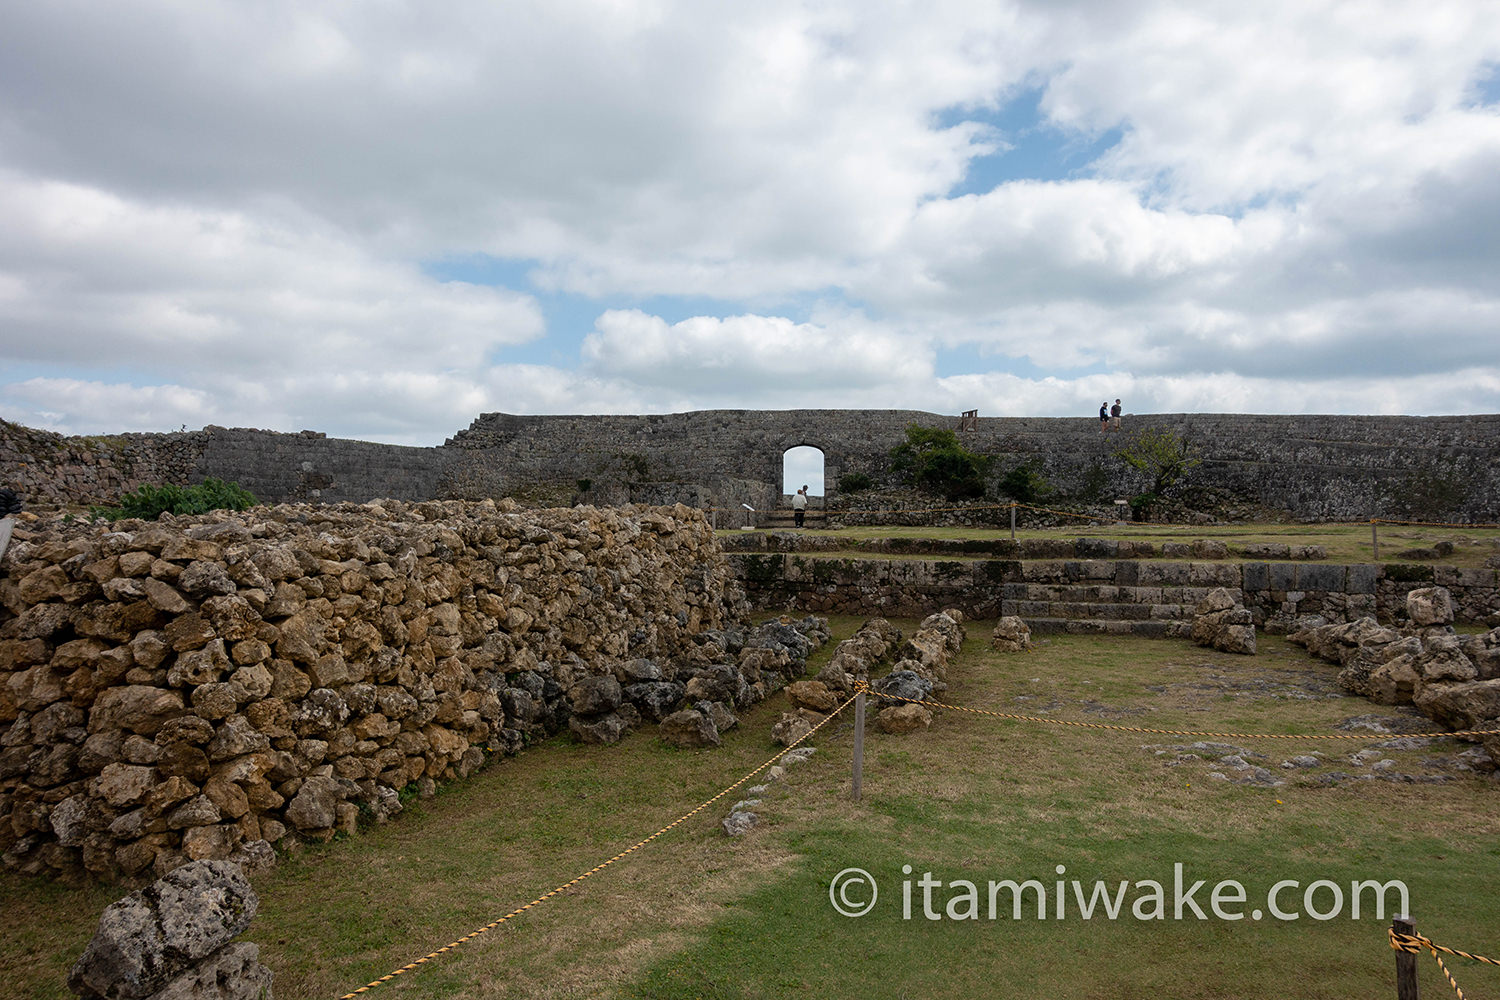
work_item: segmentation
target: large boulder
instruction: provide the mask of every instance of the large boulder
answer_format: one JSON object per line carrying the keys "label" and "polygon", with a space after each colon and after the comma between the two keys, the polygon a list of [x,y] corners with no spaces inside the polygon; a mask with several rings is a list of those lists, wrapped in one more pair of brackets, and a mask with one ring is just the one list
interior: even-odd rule
{"label": "large boulder", "polygon": [[911,701],[921,701],[929,699],[933,690],[933,683],[916,672],[908,669],[897,669],[872,684],[871,689],[877,693]]}
{"label": "large boulder", "polygon": [[692,707],[673,713],[662,720],[658,728],[658,735],[665,744],[680,748],[700,748],[720,745],[721,739],[712,718]]}
{"label": "large boulder", "polygon": [[627,729],[627,721],[617,712],[610,712],[603,715],[589,717],[574,715],[569,720],[569,729],[579,742],[597,745],[609,745],[619,742]]}
{"label": "large boulder", "polygon": [[837,706],[839,701],[823,682],[815,680],[790,683],[785,689],[788,698],[796,708],[808,708],[818,712],[828,712]]}
{"label": "large boulder", "polygon": [[1445,587],[1430,587],[1412,590],[1407,595],[1406,603],[1408,615],[1414,625],[1421,627],[1449,625],[1454,621],[1454,612],[1451,594]]}
{"label": "large boulder", "polygon": [[600,715],[612,712],[619,707],[623,698],[622,687],[612,675],[590,675],[580,680],[570,688],[568,693],[572,711],[576,714],[586,716]]}
{"label": "large boulder", "polygon": [[225,861],[198,861],[182,866],[146,888],[133,893],[104,909],[97,932],[69,974],[68,988],[86,1000],[135,1000],[172,990],[171,996],[194,996],[178,978],[201,979],[204,962],[213,969],[232,968],[235,979],[244,981],[246,991],[231,996],[269,996],[271,973],[256,963],[258,952],[236,949],[226,965],[211,959],[251,924],[259,900],[238,866]]}
{"label": "large boulder", "polygon": [[932,720],[931,712],[921,705],[907,703],[882,709],[877,718],[877,726],[883,732],[891,734],[904,734],[928,727]]}
{"label": "large boulder", "polygon": [[1255,654],[1255,635],[1251,613],[1237,602],[1235,596],[1226,588],[1215,588],[1196,605],[1190,636],[1196,644],[1227,652],[1249,655]]}
{"label": "large boulder", "polygon": [[1454,730],[1479,729],[1486,723],[1500,718],[1500,679],[1462,683],[1440,684],[1423,684],[1414,699],[1417,708],[1429,717]]}
{"label": "large boulder", "polygon": [[[1417,677],[1415,662],[1423,648],[1421,641],[1413,636],[1390,642],[1375,642],[1341,651],[1343,667],[1337,676],[1338,683],[1350,692],[1369,697],[1384,704],[1399,704],[1410,700]],[[1404,690],[1404,698],[1398,695]]]}
{"label": "large boulder", "polygon": [[814,724],[800,713],[783,713],[779,721],[773,726],[772,735],[773,741],[780,745],[789,747],[801,740],[811,733]]}
{"label": "large boulder", "polygon": [[1031,647],[1031,630],[1021,618],[1016,616],[1003,616],[996,624],[991,635],[991,644],[999,652],[1023,652]]}

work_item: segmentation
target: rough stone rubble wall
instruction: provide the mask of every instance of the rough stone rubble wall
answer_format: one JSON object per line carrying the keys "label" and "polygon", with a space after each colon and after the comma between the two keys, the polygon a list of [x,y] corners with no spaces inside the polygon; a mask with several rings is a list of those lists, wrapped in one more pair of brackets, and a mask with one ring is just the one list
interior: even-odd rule
{"label": "rough stone rubble wall", "polygon": [[0,420],[0,484],[16,490],[29,506],[103,503],[144,484],[187,483],[203,478],[197,472],[207,431],[172,434],[126,434],[108,437],[66,437]]}
{"label": "rough stone rubble wall", "polygon": [[378,504],[282,507],[108,526],[63,525],[19,531],[0,574],[0,852],[12,868],[114,877],[161,874],[191,859],[223,858],[294,831],[318,839],[400,810],[402,795],[478,768],[488,751],[516,751],[527,738],[567,724],[569,690],[633,664],[713,662],[702,635],[736,620],[743,602],[703,515],[686,507],[521,511],[512,503],[383,501]]}

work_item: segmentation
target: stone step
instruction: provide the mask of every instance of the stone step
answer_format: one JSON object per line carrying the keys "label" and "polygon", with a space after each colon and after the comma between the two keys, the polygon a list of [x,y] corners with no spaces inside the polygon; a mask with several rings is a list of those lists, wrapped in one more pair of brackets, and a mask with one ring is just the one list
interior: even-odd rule
{"label": "stone step", "polygon": [[[758,527],[767,528],[790,527],[795,525],[795,517],[794,512],[787,510],[759,512],[755,515]],[[826,511],[808,509],[804,521],[806,525],[826,523],[828,516]]]}
{"label": "stone step", "polygon": [[1117,620],[1075,619],[1059,617],[1022,617],[1034,634],[1123,635],[1129,635],[1147,638],[1167,638],[1188,635],[1191,628],[1191,620],[1168,621],[1164,620]]}
{"label": "stone step", "polygon": [[1027,620],[1031,618],[1092,619],[1116,621],[1178,620],[1192,615],[1193,605],[1050,601],[1014,601],[1002,600],[1002,615],[1015,615]]}
{"label": "stone step", "polygon": [[[1041,603],[1089,605],[1185,606],[1190,610],[1214,588],[1199,586],[1127,586],[1095,584],[1009,583],[1002,586],[1001,600],[1020,604]],[[1231,593],[1242,602],[1243,596],[1239,588],[1231,588]],[[1060,617],[1077,617],[1070,612]]]}

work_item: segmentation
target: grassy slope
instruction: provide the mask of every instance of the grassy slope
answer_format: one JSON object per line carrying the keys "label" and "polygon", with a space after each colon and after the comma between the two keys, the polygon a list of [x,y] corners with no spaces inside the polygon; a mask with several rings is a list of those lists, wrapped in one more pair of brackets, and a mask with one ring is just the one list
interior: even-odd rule
{"label": "grassy slope", "polygon": [[[1273,790],[1210,780],[1207,761],[1168,767],[1150,746],[1190,739],[1057,728],[948,711],[925,734],[868,738],[864,803],[847,801],[851,728],[840,718],[811,762],[790,770],[762,804],[763,826],[735,841],[717,829],[735,795],[545,905],[374,992],[409,997],[566,997],[995,996],[1079,997],[1370,996],[1390,993],[1392,962],[1381,921],[1326,921],[929,921],[900,919],[901,865],[945,879],[1056,879],[1055,865],[1067,865],[1067,878],[1170,881],[1174,860],[1194,879],[1238,878],[1256,899],[1277,879],[1403,878],[1410,887],[1419,928],[1440,942],[1494,956],[1500,949],[1500,818],[1493,781],[1467,777],[1440,786],[1363,781],[1325,789],[1305,776],[1356,766],[1335,762],[1363,744],[1239,741],[1279,775],[1283,758],[1320,750],[1331,762]],[[278,998],[335,997],[475,929],[634,843],[772,755],[767,733],[782,704],[778,698],[754,711],[725,747],[711,752],[672,751],[639,734],[604,751],[554,742],[498,765],[355,840],[306,850],[255,880],[262,908],[248,935],[275,971]],[[1175,643],[1061,637],[1027,655],[990,653],[978,626],[946,697],[958,704],[1156,728],[1323,732],[1340,719],[1382,709],[1331,690],[1327,667],[1272,638],[1252,660]],[[66,996],[60,982],[113,891],[68,889],[6,874],[0,876],[0,975],[9,996]],[[883,886],[878,909],[860,920],[836,916],[828,902],[828,879],[849,865],[869,869]],[[1497,991],[1497,971],[1458,962],[1455,973],[1471,994]],[[1442,747],[1392,754],[1406,771],[1418,771]],[[1428,991],[1441,985],[1429,958],[1421,967]],[[858,622],[836,621],[845,636]]]}

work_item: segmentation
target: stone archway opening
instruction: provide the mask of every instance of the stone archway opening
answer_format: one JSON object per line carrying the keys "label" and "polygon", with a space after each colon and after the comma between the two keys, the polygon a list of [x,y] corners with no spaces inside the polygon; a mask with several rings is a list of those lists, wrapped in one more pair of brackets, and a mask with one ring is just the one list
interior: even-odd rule
{"label": "stone archway opening", "polygon": [[824,452],[813,446],[802,445],[786,449],[782,457],[782,492],[787,499],[805,484],[808,488],[808,496],[822,498],[825,494]]}

